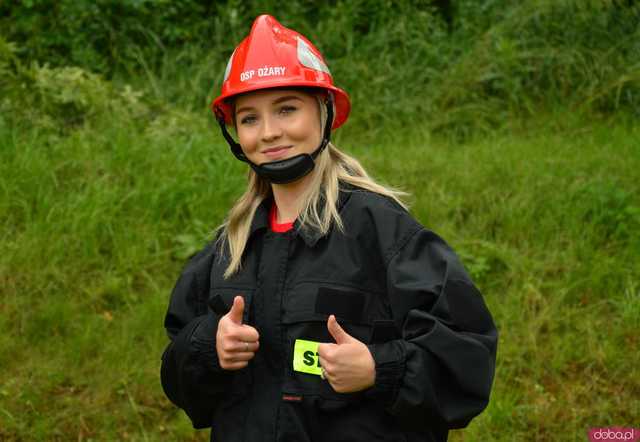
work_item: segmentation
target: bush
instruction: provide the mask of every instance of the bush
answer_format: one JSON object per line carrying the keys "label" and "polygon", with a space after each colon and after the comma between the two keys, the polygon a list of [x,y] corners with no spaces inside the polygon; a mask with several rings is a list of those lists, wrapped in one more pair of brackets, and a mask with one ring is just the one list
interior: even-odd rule
{"label": "bush", "polygon": [[0,91],[3,97],[0,106],[2,117],[12,123],[65,132],[70,129],[116,114],[125,119],[136,119],[149,114],[149,106],[141,100],[143,92],[133,90],[131,86],[116,87],[100,75],[78,67],[52,67],[34,62],[27,67],[15,56],[18,51],[16,45],[7,42],[0,38]]}
{"label": "bush", "polygon": [[236,44],[246,35],[254,18],[260,13],[273,12],[284,25],[296,29],[314,41],[326,57],[337,84],[345,88],[354,100],[352,127],[360,128],[365,141],[379,135],[381,126],[400,128],[426,122],[432,130],[462,135],[485,131],[507,124],[512,116],[528,117],[535,113],[560,106],[578,112],[612,115],[620,111],[640,115],[640,4],[574,0],[522,2],[459,0],[456,4],[453,26],[448,26],[429,1],[341,0],[326,2],[226,1],[222,2],[150,0],[99,0],[92,2],[33,0],[0,6],[0,25],[8,40],[21,43],[13,52],[25,66],[37,61],[55,69],[73,65],[118,84],[130,82],[156,100],[202,111],[219,89],[224,67]]}

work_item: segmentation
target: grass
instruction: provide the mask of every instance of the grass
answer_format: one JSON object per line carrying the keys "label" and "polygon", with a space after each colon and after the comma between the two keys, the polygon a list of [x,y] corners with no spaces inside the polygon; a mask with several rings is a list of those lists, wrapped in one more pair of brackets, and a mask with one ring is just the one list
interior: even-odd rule
{"label": "grass", "polygon": [[[200,247],[244,187],[244,166],[232,158],[208,115],[177,114],[154,127],[144,127],[117,117],[96,121],[67,133],[0,125],[0,289],[0,439],[9,441],[72,440],[208,440],[208,432],[194,432],[185,416],[166,400],[159,383],[160,356],[167,341],[162,325],[168,297],[185,258]],[[361,159],[368,170],[382,181],[412,192],[412,213],[452,244],[481,288],[501,332],[497,372],[490,406],[466,429],[452,432],[453,441],[550,440],[584,440],[588,427],[633,424],[639,413],[640,376],[636,357],[640,317],[640,193],[636,174],[640,167],[640,130],[622,120],[592,122],[561,113],[460,143],[430,136],[426,127],[385,132],[376,144],[360,145],[357,130],[340,129],[339,146]]]}
{"label": "grass", "polygon": [[[244,167],[231,156],[205,106],[209,103],[231,51],[259,12],[278,10],[278,19],[317,42],[340,85],[350,92],[355,107],[349,124],[335,134],[337,145],[358,157],[377,179],[411,192],[412,213],[453,245],[484,294],[501,332],[495,384],[489,408],[466,429],[452,432],[453,441],[584,440],[590,426],[632,426],[640,415],[637,331],[640,327],[640,131],[637,127],[640,91],[638,5],[592,1],[487,2],[480,8],[471,0],[459,0],[454,28],[449,29],[420,2],[352,1],[283,4],[269,1],[216,3],[216,14],[154,14],[144,28],[153,43],[136,40],[140,26],[131,17],[145,17],[145,2],[127,2],[131,15],[108,9],[76,9],[87,14],[59,14],[57,23],[46,4],[11,7],[0,40],[0,392],[0,440],[208,440],[208,432],[194,432],[185,416],[166,400],[159,383],[160,356],[167,341],[162,324],[168,296],[186,258],[200,248],[244,187]],[[94,46],[105,35],[114,36],[109,19],[119,24],[118,38],[105,47]],[[173,32],[196,29],[199,40],[166,39]],[[33,18],[57,27],[33,35]]]}

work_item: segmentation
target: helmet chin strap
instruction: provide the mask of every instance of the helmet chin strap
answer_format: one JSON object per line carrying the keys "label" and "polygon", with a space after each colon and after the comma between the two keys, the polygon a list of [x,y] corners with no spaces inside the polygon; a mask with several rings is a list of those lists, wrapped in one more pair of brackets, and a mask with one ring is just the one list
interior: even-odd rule
{"label": "helmet chin strap", "polygon": [[330,91],[325,102],[327,110],[327,115],[321,143],[315,151],[310,154],[306,153],[302,153],[286,159],[263,163],[258,165],[250,161],[243,152],[241,146],[232,137],[227,130],[223,113],[216,110],[216,116],[224,137],[236,158],[249,164],[252,168],[259,176],[276,184],[286,184],[297,180],[303,177],[312,171],[315,165],[315,160],[320,153],[326,148],[330,140],[332,123],[334,114],[333,105],[333,96]]}

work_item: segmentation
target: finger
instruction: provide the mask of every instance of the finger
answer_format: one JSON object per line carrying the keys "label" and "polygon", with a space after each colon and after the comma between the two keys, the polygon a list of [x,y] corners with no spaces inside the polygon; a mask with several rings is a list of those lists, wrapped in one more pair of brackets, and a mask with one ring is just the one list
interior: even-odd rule
{"label": "finger", "polygon": [[255,357],[255,353],[251,352],[236,352],[231,354],[230,354],[226,360],[226,362],[245,362],[250,360]]}
{"label": "finger", "polygon": [[239,353],[243,352],[252,353],[256,352],[259,347],[259,342],[257,341],[252,342],[244,341],[239,341],[238,343],[234,345],[232,350],[231,351],[235,353]]}
{"label": "finger", "polygon": [[228,370],[238,370],[244,368],[248,366],[248,362],[246,361],[241,361],[237,362],[223,363],[220,364],[223,369]]}
{"label": "finger", "polygon": [[327,373],[325,374],[327,381],[333,390],[333,391],[338,392],[339,392],[338,389],[335,379],[331,379],[329,374]]}
{"label": "finger", "polygon": [[319,357],[319,360],[321,368],[324,370],[325,374],[331,374],[331,373],[333,369],[333,364],[332,364],[328,361],[325,359],[321,357]]}
{"label": "finger", "polygon": [[326,359],[325,358],[321,356],[320,351],[318,351],[319,363],[319,364],[321,367],[321,369],[325,369],[328,363]]}
{"label": "finger", "polygon": [[225,352],[220,355],[220,359],[219,359],[221,363],[229,364],[239,362],[246,362],[250,360],[255,357],[255,353],[251,352]]}
{"label": "finger", "polygon": [[233,305],[230,310],[227,314],[233,323],[240,325],[242,324],[244,307],[244,301],[243,297],[238,295],[234,297]]}
{"label": "finger", "polygon": [[252,327],[247,326],[247,329],[244,325],[242,326],[232,326],[227,333],[223,335],[225,339],[231,342],[237,343],[238,342],[259,342],[259,335],[257,331]]}
{"label": "finger", "polygon": [[235,354],[241,352],[255,352],[259,347],[259,341],[250,342],[233,339],[228,339],[222,344],[221,349],[226,355],[231,353]]}
{"label": "finger", "polygon": [[337,344],[342,344],[351,342],[354,338],[351,337],[338,323],[334,315],[330,315],[327,323],[327,327],[329,332],[335,340]]}
{"label": "finger", "polygon": [[332,359],[333,354],[337,347],[337,344],[329,343],[323,343],[318,345],[318,354],[320,358],[321,362],[323,360],[327,361]]}
{"label": "finger", "polygon": [[239,340],[251,342],[259,340],[259,335],[258,331],[254,327],[247,325],[243,325],[240,327],[234,333],[238,338]]}

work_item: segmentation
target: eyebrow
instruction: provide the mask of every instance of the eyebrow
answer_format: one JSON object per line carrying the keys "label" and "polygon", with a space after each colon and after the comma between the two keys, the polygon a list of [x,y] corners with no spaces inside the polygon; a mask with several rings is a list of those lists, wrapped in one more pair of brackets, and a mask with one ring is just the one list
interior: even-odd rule
{"label": "eyebrow", "polygon": [[[303,101],[300,97],[292,95],[281,97],[272,102],[272,105],[280,104],[280,103],[291,100],[296,100]],[[236,109],[235,113],[238,114],[244,111],[249,111],[254,110],[254,108],[249,106],[245,106],[238,109]]]}

